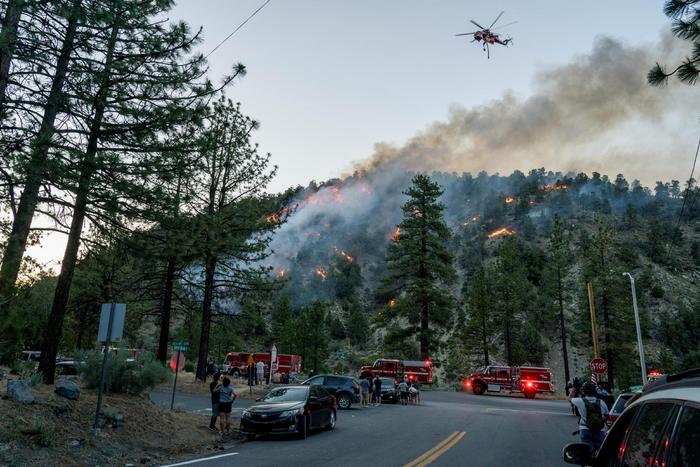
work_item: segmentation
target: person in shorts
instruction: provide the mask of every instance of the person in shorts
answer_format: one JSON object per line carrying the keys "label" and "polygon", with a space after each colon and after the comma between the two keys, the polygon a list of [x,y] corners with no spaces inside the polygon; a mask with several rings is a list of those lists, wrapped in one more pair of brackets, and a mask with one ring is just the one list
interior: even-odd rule
{"label": "person in shorts", "polygon": [[232,405],[236,398],[237,397],[231,385],[231,381],[226,377],[221,377],[220,382],[214,390],[214,391],[219,393],[219,402],[218,407],[220,415],[220,433],[222,436],[230,431],[230,416]]}
{"label": "person in shorts", "polygon": [[217,419],[218,419],[220,415],[219,410],[219,391],[215,392],[216,387],[218,386],[221,374],[218,372],[213,375],[212,381],[209,386],[211,397],[211,406],[212,412],[210,422],[209,429],[213,431],[217,431],[216,428]]}
{"label": "person in shorts", "polygon": [[374,395],[375,405],[380,405],[381,403],[381,389],[382,383],[379,377],[380,376],[376,376],[374,380]]}
{"label": "person in shorts", "polygon": [[363,407],[370,407],[370,389],[371,385],[368,376],[361,379],[362,398],[361,405]]}
{"label": "person in shorts", "polygon": [[401,405],[407,405],[408,403],[409,392],[409,388],[407,383],[405,379],[403,379],[399,384],[398,386],[400,395]]}
{"label": "person in shorts", "polygon": [[409,399],[412,403],[416,404],[420,403],[420,391],[417,382],[413,382],[409,387],[408,389],[409,393]]}

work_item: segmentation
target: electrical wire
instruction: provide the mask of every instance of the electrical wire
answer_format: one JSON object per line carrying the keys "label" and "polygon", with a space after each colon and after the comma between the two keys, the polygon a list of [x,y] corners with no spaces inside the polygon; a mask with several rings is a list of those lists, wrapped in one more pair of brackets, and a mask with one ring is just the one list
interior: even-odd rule
{"label": "electrical wire", "polygon": [[691,172],[690,176],[688,180],[688,185],[685,193],[683,197],[683,201],[679,215],[678,221],[677,222],[677,226],[680,224],[686,202],[689,193],[691,188],[691,185],[698,157],[698,153],[700,152],[700,140],[699,138],[697,147]]}
{"label": "electrical wire", "polygon": [[204,58],[207,58],[229,39],[260,11],[272,0],[267,0],[257,9],[246,19],[239,25],[223,40],[210,51]]}

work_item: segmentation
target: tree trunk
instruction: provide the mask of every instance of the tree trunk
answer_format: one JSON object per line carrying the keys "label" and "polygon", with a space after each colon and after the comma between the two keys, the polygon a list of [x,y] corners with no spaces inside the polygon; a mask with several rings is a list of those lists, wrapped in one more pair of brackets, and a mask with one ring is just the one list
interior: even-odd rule
{"label": "tree trunk", "polygon": [[[420,354],[422,359],[430,358],[430,341],[429,318],[429,299],[426,294],[425,290],[421,290],[421,297],[420,324]],[[421,280],[427,282],[428,276],[425,259],[428,255],[427,246],[427,229],[425,215],[421,217],[422,221],[421,236],[421,268],[419,273]],[[424,201],[421,204],[421,212],[426,213]]]}
{"label": "tree trunk", "polygon": [[0,317],[5,313],[11,301],[30,229],[32,220],[38,201],[38,194],[44,177],[43,172],[48,153],[55,130],[55,120],[61,106],[63,95],[62,91],[75,39],[79,15],[81,8],[81,0],[74,0],[70,14],[60,54],[57,61],[56,68],[39,131],[33,143],[28,166],[25,184],[14,219],[11,232],[8,237],[2,264],[0,268]]}
{"label": "tree trunk", "polygon": [[570,382],[570,373],[568,357],[567,338],[565,325],[564,310],[563,291],[562,289],[561,272],[559,268],[557,270],[557,277],[560,314],[560,326],[562,346],[562,352],[564,363],[565,379],[565,383]]}
{"label": "tree trunk", "polygon": [[170,256],[168,260],[164,285],[164,290],[161,305],[159,342],[157,358],[165,365],[167,359],[167,355],[172,304],[172,296],[174,284],[175,268],[175,256]]}
{"label": "tree trunk", "polygon": [[209,338],[211,322],[211,310],[213,299],[214,283],[215,271],[217,263],[217,256],[207,252],[205,270],[205,279],[200,338],[197,367],[196,374],[196,378],[202,381],[206,380],[208,357]]}
{"label": "tree trunk", "polygon": [[0,121],[4,120],[5,112],[5,103],[6,91],[8,83],[10,66],[13,58],[17,42],[18,28],[19,21],[23,10],[25,6],[25,0],[9,0],[2,23],[2,28],[0,32]]}
{"label": "tree trunk", "polygon": [[100,88],[95,97],[93,107],[94,111],[89,133],[87,149],[81,164],[81,169],[69,235],[54,295],[53,302],[43,343],[39,371],[43,374],[44,384],[53,384],[55,371],[55,361],[61,337],[63,323],[65,316],[73,277],[80,245],[80,240],[87,209],[88,199],[92,177],[96,168],[96,158],[98,147],[99,136],[103,120],[114,52],[119,27],[116,21],[113,26],[108,44],[104,67],[100,81]]}
{"label": "tree trunk", "polygon": [[482,309],[482,338],[483,346],[484,362],[484,366],[489,366],[490,364],[489,354],[488,347],[487,330],[486,317],[485,315],[486,311]]}
{"label": "tree trunk", "polygon": [[511,339],[511,324],[510,319],[507,319],[505,323],[505,332],[506,350],[507,366],[513,366],[512,350]]}
{"label": "tree trunk", "polygon": [[610,386],[610,390],[614,388],[614,353],[611,348],[610,323],[607,287],[604,283],[603,290],[602,305],[603,311],[605,334],[604,338],[605,344],[605,357],[607,362],[608,382]]}

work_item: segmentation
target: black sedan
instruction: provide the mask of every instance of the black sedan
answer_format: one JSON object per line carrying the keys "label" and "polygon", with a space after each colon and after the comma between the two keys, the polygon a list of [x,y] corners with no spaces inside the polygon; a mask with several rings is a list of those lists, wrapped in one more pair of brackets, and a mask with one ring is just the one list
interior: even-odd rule
{"label": "black sedan", "polygon": [[332,430],[336,425],[337,410],[335,398],[318,385],[296,385],[275,388],[260,399],[253,405],[242,412],[240,431],[250,440],[254,439],[257,434],[296,434],[304,440],[311,430],[321,428]]}

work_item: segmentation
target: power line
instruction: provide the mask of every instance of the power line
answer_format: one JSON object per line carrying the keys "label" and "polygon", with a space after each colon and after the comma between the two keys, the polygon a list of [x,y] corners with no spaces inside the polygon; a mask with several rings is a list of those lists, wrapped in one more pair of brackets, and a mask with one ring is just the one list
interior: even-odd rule
{"label": "power line", "polygon": [[257,9],[246,19],[239,25],[223,40],[204,57],[207,58],[236,33],[239,30],[271,1],[272,0],[267,0]]}
{"label": "power line", "polygon": [[679,225],[681,220],[688,195],[690,191],[692,181],[696,164],[698,158],[698,154],[700,151],[700,138],[698,141],[698,146],[697,146],[693,164],[690,176],[688,180],[688,185],[685,193],[683,197],[683,201],[681,209],[679,215],[677,226]]}

